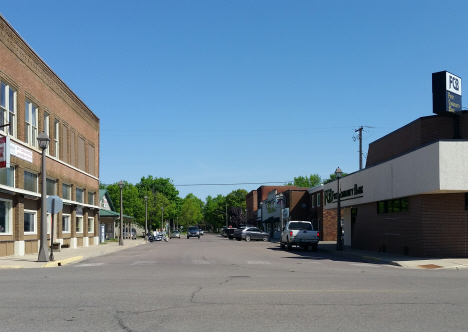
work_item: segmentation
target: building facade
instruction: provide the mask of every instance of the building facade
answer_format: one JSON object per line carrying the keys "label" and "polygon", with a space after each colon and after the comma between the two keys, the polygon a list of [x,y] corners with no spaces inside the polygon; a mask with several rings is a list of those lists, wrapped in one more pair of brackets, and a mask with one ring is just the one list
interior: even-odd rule
{"label": "building facade", "polygon": [[41,224],[41,165],[42,151],[38,146],[37,137],[40,132],[45,132],[51,140],[46,151],[47,195],[57,195],[64,201],[63,209],[52,218],[49,213],[47,223],[48,239],[53,231],[55,243],[72,247],[98,245],[99,187],[99,146],[100,124],[99,119],[47,65],[28,45],[5,19],[0,14],[0,137],[8,137],[10,142],[10,167],[0,169],[0,256],[11,255],[21,255],[38,252]]}
{"label": "building facade", "polygon": [[[348,175],[340,180],[340,199],[343,210],[345,244],[360,249],[423,257],[467,257],[468,241],[468,145],[468,125],[468,112],[463,112],[460,116],[451,114],[429,116],[418,119],[370,144],[366,168],[362,170]],[[336,210],[338,194],[336,181],[324,185],[325,210]]]}

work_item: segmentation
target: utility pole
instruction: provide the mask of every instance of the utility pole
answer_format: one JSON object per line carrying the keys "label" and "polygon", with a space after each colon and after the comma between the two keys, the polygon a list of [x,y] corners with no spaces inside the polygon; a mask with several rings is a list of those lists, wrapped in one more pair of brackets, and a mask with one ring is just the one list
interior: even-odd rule
{"label": "utility pole", "polygon": [[362,165],[362,136],[363,126],[359,127],[361,128],[355,130],[355,132],[359,132],[358,138],[359,140],[359,170],[362,170],[363,166]]}
{"label": "utility pole", "polygon": [[225,212],[226,220],[226,227],[230,226],[228,225],[228,221],[227,206],[227,198],[226,201],[226,214]]}

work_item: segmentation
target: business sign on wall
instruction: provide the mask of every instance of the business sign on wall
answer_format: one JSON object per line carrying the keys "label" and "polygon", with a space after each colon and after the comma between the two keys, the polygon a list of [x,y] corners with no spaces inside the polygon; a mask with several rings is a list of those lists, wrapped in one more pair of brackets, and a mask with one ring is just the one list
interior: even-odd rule
{"label": "business sign on wall", "polygon": [[433,72],[432,77],[433,110],[433,113],[442,114],[449,112],[457,114],[461,114],[462,108],[462,91],[461,78],[446,71],[434,73]]}
{"label": "business sign on wall", "polygon": [[10,154],[31,163],[33,162],[33,155],[32,151],[26,148],[12,142],[10,144]]}
{"label": "business sign on wall", "polygon": [[[353,188],[345,190],[340,191],[340,200],[343,200],[341,201],[352,199],[359,198],[363,197],[363,186],[358,186],[356,183]],[[338,193],[334,192],[334,190],[330,189],[328,189],[324,191],[324,193],[325,205],[336,202],[338,199]]]}

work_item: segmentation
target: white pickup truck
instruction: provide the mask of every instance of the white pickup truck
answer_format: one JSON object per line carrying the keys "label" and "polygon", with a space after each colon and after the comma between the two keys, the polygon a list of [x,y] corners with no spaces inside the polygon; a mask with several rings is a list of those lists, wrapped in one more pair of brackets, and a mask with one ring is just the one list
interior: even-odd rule
{"label": "white pickup truck", "polygon": [[281,250],[286,246],[288,250],[291,250],[293,244],[294,245],[299,246],[307,250],[311,246],[313,251],[317,251],[318,244],[319,240],[319,232],[313,230],[312,222],[306,221],[289,221],[285,226],[281,234],[280,243]]}

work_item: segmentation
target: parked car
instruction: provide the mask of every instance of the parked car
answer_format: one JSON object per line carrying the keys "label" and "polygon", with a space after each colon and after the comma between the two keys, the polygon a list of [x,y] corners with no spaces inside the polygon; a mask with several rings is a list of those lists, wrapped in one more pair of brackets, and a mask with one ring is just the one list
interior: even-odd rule
{"label": "parked car", "polygon": [[180,232],[178,231],[173,231],[171,234],[171,238],[179,238],[180,240]]}
{"label": "parked car", "polygon": [[240,242],[243,238],[245,241],[258,240],[267,241],[269,240],[269,236],[267,232],[265,232],[260,229],[256,227],[246,227],[244,228],[239,228],[234,231],[234,237]]}
{"label": "parked car", "polygon": [[[232,228],[232,225],[231,227],[226,229],[226,233],[228,238],[232,240],[234,237],[234,233],[236,229],[236,228]],[[252,225],[244,224],[240,224],[237,228],[238,229],[243,229],[249,227],[255,227]]]}
{"label": "parked car", "polygon": [[187,239],[189,239],[191,237],[196,237],[200,238],[200,234],[199,229],[197,226],[191,226],[188,228],[187,235]]}
{"label": "parked car", "polygon": [[299,246],[306,250],[311,246],[313,251],[317,251],[320,233],[318,231],[314,231],[311,222],[307,221],[290,221],[286,223],[286,224],[281,234],[280,243],[280,248],[284,250],[285,246],[288,250],[291,250],[293,245]]}
{"label": "parked car", "polygon": [[223,227],[221,231],[221,236],[226,237],[227,237],[227,231],[226,233],[227,227]]}

